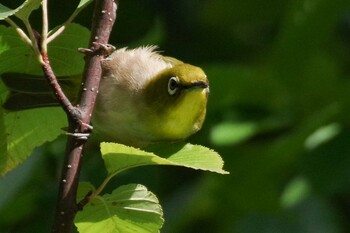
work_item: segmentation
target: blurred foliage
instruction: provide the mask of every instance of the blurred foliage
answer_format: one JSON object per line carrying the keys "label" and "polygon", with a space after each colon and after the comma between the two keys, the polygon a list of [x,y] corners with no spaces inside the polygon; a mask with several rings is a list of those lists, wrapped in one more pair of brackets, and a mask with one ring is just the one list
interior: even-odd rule
{"label": "blurred foliage", "polygon": [[[124,173],[110,184],[111,188],[126,183],[143,183],[158,196],[165,212],[165,224],[162,232],[201,233],[256,233],[284,232],[291,233],[307,232],[327,233],[350,232],[350,108],[350,0],[344,0],[230,0],[177,0],[119,0],[118,16],[111,42],[119,47],[157,43],[163,53],[201,66],[210,78],[211,92],[207,118],[204,128],[188,141],[212,147],[225,159],[225,167],[231,174],[227,176],[199,173],[181,168],[163,167],[146,167]],[[0,180],[0,232],[48,232],[52,223],[57,187],[57,183],[64,145],[64,137],[36,150],[29,160]],[[92,145],[85,157],[82,179],[98,184],[105,174],[101,160]],[[50,4],[50,14],[52,26],[62,22],[74,10],[73,1],[52,0]],[[76,22],[90,28],[93,5],[81,13]],[[1,0],[8,7],[21,5],[18,1]],[[40,30],[40,17],[33,16],[31,20]]]}

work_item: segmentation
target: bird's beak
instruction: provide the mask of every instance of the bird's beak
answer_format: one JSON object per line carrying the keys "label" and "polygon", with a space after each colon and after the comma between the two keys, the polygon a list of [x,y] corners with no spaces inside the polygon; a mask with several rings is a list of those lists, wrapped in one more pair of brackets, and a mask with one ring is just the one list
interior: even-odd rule
{"label": "bird's beak", "polygon": [[204,89],[209,87],[209,83],[204,81],[195,81],[185,86],[185,89],[192,89],[197,88]]}

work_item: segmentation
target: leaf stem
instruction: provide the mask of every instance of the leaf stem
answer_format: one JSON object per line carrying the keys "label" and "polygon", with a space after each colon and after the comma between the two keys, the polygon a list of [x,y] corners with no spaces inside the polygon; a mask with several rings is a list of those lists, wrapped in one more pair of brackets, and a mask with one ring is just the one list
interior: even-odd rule
{"label": "leaf stem", "polygon": [[91,200],[98,196],[103,190],[108,183],[116,174],[110,174],[112,175],[108,175],[107,177],[97,189],[93,192],[89,198],[89,200]]}
{"label": "leaf stem", "polygon": [[[130,166],[130,167],[123,169],[119,170],[119,171],[108,175],[107,177],[98,188],[94,191],[92,193],[89,197],[89,201],[95,198],[100,195],[100,194],[104,189],[111,179],[117,175],[118,174],[134,166]],[[133,167],[137,167],[139,166],[135,166]]]}
{"label": "leaf stem", "polygon": [[47,0],[42,0],[42,27],[41,44],[41,53],[46,54],[47,54],[47,45],[48,27],[48,11]]}
{"label": "leaf stem", "polygon": [[67,25],[71,23],[74,19],[80,12],[83,8],[89,4],[90,2],[87,3],[81,6],[79,5],[78,7],[73,13],[58,29],[52,33],[49,33],[47,40],[48,45],[50,42],[56,38],[66,29]]}
{"label": "leaf stem", "polygon": [[49,32],[49,35],[47,39],[47,43],[49,43],[60,35],[66,28],[68,24],[72,22],[72,20],[76,17],[72,15],[71,15],[69,19],[64,23],[55,31],[51,35]]}
{"label": "leaf stem", "polygon": [[9,18],[6,18],[5,21],[10,24],[9,25],[13,27],[19,35],[22,40],[30,46],[32,47],[32,42],[25,32],[13,21]]}

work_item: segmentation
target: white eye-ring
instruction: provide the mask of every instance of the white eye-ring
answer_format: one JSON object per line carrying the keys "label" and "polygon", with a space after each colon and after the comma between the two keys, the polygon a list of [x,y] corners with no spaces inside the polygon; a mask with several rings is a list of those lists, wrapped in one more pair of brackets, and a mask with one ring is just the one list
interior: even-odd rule
{"label": "white eye-ring", "polygon": [[168,91],[169,95],[173,95],[178,91],[179,87],[179,81],[178,77],[171,77],[168,82]]}

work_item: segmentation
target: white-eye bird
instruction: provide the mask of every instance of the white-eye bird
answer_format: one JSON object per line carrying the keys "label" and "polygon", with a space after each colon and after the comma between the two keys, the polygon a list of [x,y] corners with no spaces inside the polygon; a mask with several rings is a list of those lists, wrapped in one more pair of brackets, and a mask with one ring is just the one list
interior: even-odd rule
{"label": "white-eye bird", "polygon": [[[181,141],[198,131],[201,127],[205,118],[207,101],[209,90],[209,83],[205,74],[201,68],[185,63],[173,58],[160,55],[156,50],[155,45],[133,49],[124,48],[116,50],[102,61],[102,76],[96,103],[93,115],[92,122],[94,128],[102,140],[117,142],[137,147],[143,147],[153,143]],[[15,74],[3,74],[2,78],[4,82],[12,91],[4,105],[6,109],[15,110],[51,105],[48,100],[23,106],[20,96],[21,88],[12,86],[19,82],[8,81]],[[23,96],[29,103],[28,90]],[[33,91],[29,93],[36,98]],[[40,100],[46,95],[41,94]]]}

